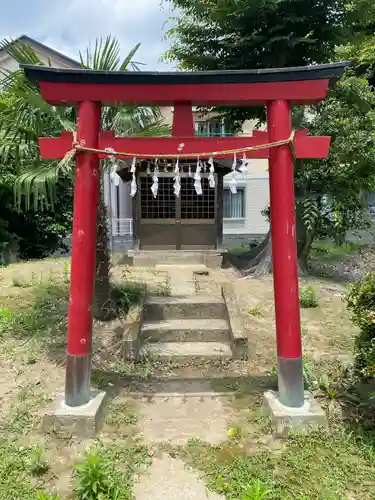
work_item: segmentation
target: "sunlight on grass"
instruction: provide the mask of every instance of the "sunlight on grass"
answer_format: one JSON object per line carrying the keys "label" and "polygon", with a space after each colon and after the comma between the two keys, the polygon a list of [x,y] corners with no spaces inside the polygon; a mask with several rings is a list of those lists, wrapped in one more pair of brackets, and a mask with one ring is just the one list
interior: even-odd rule
{"label": "sunlight on grass", "polygon": [[339,261],[345,258],[349,255],[355,252],[360,249],[362,245],[351,242],[348,242],[342,245],[336,245],[330,242],[325,242],[317,241],[313,243],[310,255],[311,260],[316,261],[321,261],[330,262]]}
{"label": "sunlight on grass", "polygon": [[[328,500],[350,498],[372,499],[372,492],[375,485],[375,470],[373,460],[361,452],[360,445],[350,434],[323,431],[312,433],[292,435],[278,453],[259,445],[249,453],[245,452],[246,442],[231,441],[215,447],[196,440],[189,442],[188,446],[179,452],[186,461],[206,474],[208,488],[233,500],[255,500],[259,498],[266,498],[272,500],[293,500],[297,499]],[[354,491],[358,496],[349,496]]]}

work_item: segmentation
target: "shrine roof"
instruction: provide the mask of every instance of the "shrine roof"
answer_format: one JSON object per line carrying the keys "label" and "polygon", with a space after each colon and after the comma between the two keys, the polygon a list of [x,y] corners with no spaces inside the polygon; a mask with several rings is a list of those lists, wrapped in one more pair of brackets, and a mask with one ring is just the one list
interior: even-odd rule
{"label": "shrine roof", "polygon": [[98,101],[105,105],[170,105],[179,100],[189,101],[194,105],[252,105],[265,104],[268,100],[279,99],[287,99],[295,103],[309,104],[323,99],[327,91],[329,82],[341,77],[348,62],[299,67],[195,72],[151,72],[137,71],[121,72],[96,71],[85,69],[65,69],[27,65],[20,65],[30,80],[38,83],[43,97],[51,104],[70,105],[85,99]]}
{"label": "shrine roof", "polygon": [[162,85],[185,84],[219,84],[242,83],[260,83],[326,79],[339,79],[348,63],[344,62],[298,67],[238,70],[203,71],[193,72],[180,71],[174,72],[120,71],[97,71],[85,69],[65,69],[27,65],[21,65],[27,77],[36,82],[48,82],[114,84],[145,84]]}

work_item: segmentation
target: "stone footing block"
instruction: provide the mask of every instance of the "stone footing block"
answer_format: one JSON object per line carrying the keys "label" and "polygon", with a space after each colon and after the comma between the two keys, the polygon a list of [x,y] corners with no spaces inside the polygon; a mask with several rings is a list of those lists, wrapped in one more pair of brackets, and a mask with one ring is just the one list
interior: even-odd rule
{"label": "stone footing block", "polygon": [[76,436],[86,438],[94,437],[100,429],[104,419],[104,412],[107,400],[106,392],[100,391],[93,391],[90,401],[86,404],[78,407],[70,407],[65,404],[63,394],[59,395],[56,399],[44,413],[42,417],[42,430],[47,433],[52,433],[61,438],[68,438],[72,436]]}
{"label": "stone footing block", "polygon": [[317,429],[323,427],[327,427],[327,419],[324,411],[319,404],[307,390],[305,393],[305,400],[304,405],[300,408],[293,408],[284,406],[278,398],[278,393],[274,391],[268,391],[264,394],[263,411],[265,415],[270,417],[276,437],[286,437],[290,432],[308,429]]}

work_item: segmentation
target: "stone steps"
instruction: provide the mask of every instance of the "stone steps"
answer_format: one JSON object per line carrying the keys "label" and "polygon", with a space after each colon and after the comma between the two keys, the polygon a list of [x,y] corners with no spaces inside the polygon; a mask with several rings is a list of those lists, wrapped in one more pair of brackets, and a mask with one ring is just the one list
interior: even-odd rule
{"label": "stone steps", "polygon": [[195,251],[183,250],[174,250],[170,251],[164,250],[129,250],[127,255],[135,267],[153,267],[161,264],[166,265],[204,265],[211,268],[221,267],[222,263],[222,252],[217,250],[199,250]]}
{"label": "stone steps", "polygon": [[230,326],[227,317],[227,312],[225,302],[221,296],[192,294],[187,296],[155,297],[148,297],[145,301],[142,316],[142,322],[140,330],[141,352],[141,357],[157,358],[185,362],[190,359],[203,360],[228,359],[232,357]]}
{"label": "stone steps", "polygon": [[225,304],[221,296],[192,295],[187,296],[157,297],[151,297],[147,298],[144,304],[143,317],[144,322],[169,320],[178,319],[225,319],[227,313]]}
{"label": "stone steps", "polygon": [[141,348],[141,358],[160,359],[184,362],[195,359],[198,360],[215,360],[220,359],[224,360],[232,358],[232,351],[229,342],[188,342],[162,342],[146,344]]}
{"label": "stone steps", "polygon": [[229,325],[225,319],[172,319],[159,321],[155,321],[144,323],[141,328],[141,336],[142,340],[150,342],[214,342],[218,341],[225,342],[229,342]]}

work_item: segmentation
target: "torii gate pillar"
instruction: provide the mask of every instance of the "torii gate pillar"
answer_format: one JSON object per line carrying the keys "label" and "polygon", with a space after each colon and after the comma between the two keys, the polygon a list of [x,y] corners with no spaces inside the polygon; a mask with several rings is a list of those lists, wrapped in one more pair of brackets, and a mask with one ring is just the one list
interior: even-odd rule
{"label": "torii gate pillar", "polygon": [[[276,328],[279,387],[279,397],[282,404],[288,407],[302,407],[304,403],[304,388],[302,358],[302,350],[299,297],[295,207],[293,160],[292,151],[288,144],[270,150],[269,170],[271,227]],[[270,101],[267,107],[267,123],[270,141],[275,142],[290,136],[291,132],[291,111],[289,102],[282,100]]]}
{"label": "torii gate pillar", "polygon": [[[76,170],[74,196],[72,247],[70,296],[68,318],[67,358],[65,392],[65,405],[75,407],[87,404],[90,400],[91,364],[92,324],[92,305],[94,289],[96,234],[96,213],[98,201],[100,173],[99,168],[99,158],[97,154],[85,152],[78,154],[76,158]],[[97,103],[89,101],[82,101],[78,107],[77,138],[82,145],[91,148],[97,148],[99,139],[101,106]]]}

